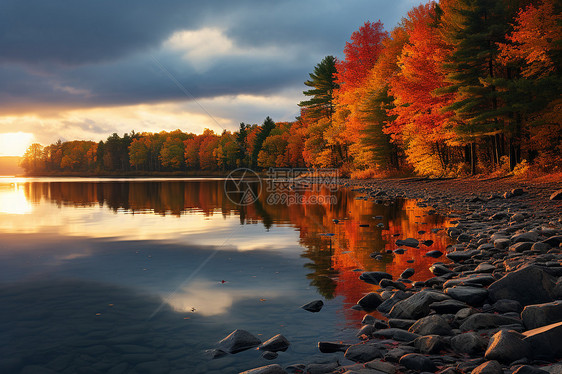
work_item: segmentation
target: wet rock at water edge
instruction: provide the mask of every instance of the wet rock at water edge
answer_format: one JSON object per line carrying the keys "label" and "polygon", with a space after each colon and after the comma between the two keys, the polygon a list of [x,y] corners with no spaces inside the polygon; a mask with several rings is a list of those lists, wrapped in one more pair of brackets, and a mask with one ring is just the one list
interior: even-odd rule
{"label": "wet rock at water edge", "polygon": [[452,330],[451,328],[445,319],[438,315],[429,315],[431,316],[424,317],[418,320],[409,328],[409,332],[421,335],[452,335]]}
{"label": "wet rock at water edge", "polygon": [[374,360],[374,359],[383,357],[383,353],[377,346],[370,344],[356,344],[351,346],[345,351],[344,357],[350,360],[356,362],[363,363]]}
{"label": "wet rock at water edge", "polygon": [[429,305],[435,302],[451,299],[450,297],[438,292],[428,290],[424,290],[413,295],[404,300],[400,301],[394,305],[389,314],[391,318],[410,319],[418,319],[429,314],[430,310]]}
{"label": "wet rock at water edge", "polygon": [[282,351],[286,351],[290,344],[288,340],[287,340],[283,335],[279,334],[275,336],[264,342],[260,345],[258,347],[259,350],[274,352]]}
{"label": "wet rock at water edge", "polygon": [[256,337],[247,331],[241,329],[237,329],[230,334],[225,338],[219,342],[219,347],[226,352],[234,354],[248,349],[253,348],[261,344],[261,340]]}
{"label": "wet rock at water edge", "polygon": [[499,362],[492,360],[493,361],[488,361],[478,366],[472,370],[471,374],[503,374],[502,366],[501,366]]}
{"label": "wet rock at water edge", "polygon": [[438,258],[442,256],[443,254],[444,253],[438,250],[434,250],[426,253],[425,256],[434,258]]}
{"label": "wet rock at water edge", "polygon": [[262,358],[266,359],[267,360],[273,360],[277,358],[279,353],[270,351],[266,351],[262,354]]}
{"label": "wet rock at water edge", "polygon": [[455,314],[460,310],[468,307],[468,304],[458,300],[453,300],[451,299],[433,303],[429,305],[429,308],[433,310],[439,314]]}
{"label": "wet rock at water edge", "polygon": [[272,364],[274,365],[269,365],[260,367],[242,372],[239,374],[287,374],[287,373],[281,366],[277,364]]}
{"label": "wet rock at water edge", "polygon": [[350,344],[346,344],[331,342],[318,342],[318,347],[320,351],[320,352],[324,353],[345,352],[350,346]]}
{"label": "wet rock at water edge", "polygon": [[376,271],[372,271],[374,272],[365,272],[361,274],[359,278],[367,283],[371,284],[378,285],[382,279],[388,279],[392,280],[392,275],[388,273],[384,272]]}
{"label": "wet rock at water edge", "polygon": [[527,329],[534,329],[543,326],[562,321],[562,300],[555,301],[557,302],[531,305],[526,306],[521,314],[522,319],[524,324]]}
{"label": "wet rock at water edge", "polygon": [[405,342],[411,342],[420,337],[420,335],[396,328],[386,328],[388,329],[383,329],[375,331],[372,335],[377,338],[382,338]]}
{"label": "wet rock at water edge", "polygon": [[411,353],[405,355],[401,357],[399,363],[409,369],[418,371],[423,372],[430,372],[434,373],[437,369],[436,365],[429,358],[425,356],[420,354]]}
{"label": "wet rock at water edge", "polygon": [[395,366],[391,363],[385,362],[379,359],[375,359],[366,363],[365,364],[364,366],[369,369],[373,369],[379,372],[381,372],[387,374],[395,374],[397,370]]}
{"label": "wet rock at water edge", "polygon": [[514,331],[502,330],[495,334],[494,334],[490,340],[489,344],[485,353],[485,358],[489,360],[495,360],[502,363],[508,364],[522,358],[527,358],[531,357],[531,348],[528,342],[524,341],[522,335]]}
{"label": "wet rock at water edge", "polygon": [[303,309],[307,311],[315,313],[320,311],[322,308],[324,304],[322,300],[317,300],[310,302],[300,307]]}
{"label": "wet rock at water edge", "polygon": [[378,293],[374,292],[373,292],[366,295],[358,301],[357,300],[357,304],[363,308],[363,310],[367,311],[368,312],[376,310],[379,305],[383,302],[382,298]]}
{"label": "wet rock at water edge", "polygon": [[444,265],[443,264],[435,263],[437,264],[433,264],[429,269],[435,276],[441,276],[450,273],[452,273],[452,271]]}
{"label": "wet rock at water edge", "polygon": [[407,279],[414,275],[415,273],[415,269],[411,268],[407,268],[401,273],[400,277],[406,279]]}
{"label": "wet rock at water edge", "polygon": [[472,306],[477,306],[481,305],[486,299],[488,295],[488,290],[484,288],[473,287],[467,286],[453,286],[455,287],[445,289],[445,294],[455,299],[466,303]]}

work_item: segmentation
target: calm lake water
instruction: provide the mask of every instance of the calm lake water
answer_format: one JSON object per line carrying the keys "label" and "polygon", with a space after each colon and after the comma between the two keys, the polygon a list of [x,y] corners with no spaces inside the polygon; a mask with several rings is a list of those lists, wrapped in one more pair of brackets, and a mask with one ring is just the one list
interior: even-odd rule
{"label": "calm lake water", "polygon": [[[363,295],[379,288],[358,280],[360,271],[384,270],[398,276],[405,268],[415,267],[414,280],[430,278],[429,265],[436,260],[423,255],[430,249],[444,250],[449,243],[444,231],[431,230],[449,226],[445,218],[430,214],[410,199],[381,204],[361,198],[362,194],[342,187],[332,193],[326,188],[301,192],[305,196],[333,196],[337,202],[301,205],[268,204],[266,190],[255,203],[245,206],[235,205],[224,193],[224,179],[149,180],[65,179],[32,179],[0,178],[0,373],[234,373],[271,363],[288,364],[336,359],[344,361],[342,354],[320,354],[315,346],[319,340],[357,342],[355,334],[365,313],[350,309]],[[281,332],[292,344],[273,361],[267,361],[254,349],[211,361],[205,351],[216,347],[217,342],[237,328],[246,329],[264,341]],[[386,254],[387,250],[396,249],[395,240],[408,237],[434,240],[433,246],[407,250],[403,255]],[[316,299],[321,299],[326,303],[320,313],[308,313],[299,306]],[[374,252],[383,253],[383,260],[375,260],[370,255]]]}

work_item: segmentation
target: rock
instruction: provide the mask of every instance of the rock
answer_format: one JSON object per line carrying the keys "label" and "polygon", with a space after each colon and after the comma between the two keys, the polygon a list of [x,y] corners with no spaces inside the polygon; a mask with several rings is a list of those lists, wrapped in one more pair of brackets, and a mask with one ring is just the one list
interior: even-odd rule
{"label": "rock", "polygon": [[493,302],[502,299],[509,299],[518,301],[523,305],[538,304],[552,301],[551,293],[555,285],[555,279],[537,266],[533,265],[529,265],[508,274],[492,284],[488,288],[490,298]]}
{"label": "rock", "polygon": [[320,352],[325,353],[344,352],[351,346],[348,344],[337,343],[331,342],[318,342],[318,347],[320,351]]}
{"label": "rock", "polygon": [[435,276],[439,276],[447,274],[452,272],[450,269],[445,266],[441,264],[433,264],[429,269]]}
{"label": "rock", "polygon": [[391,318],[412,319],[418,319],[429,314],[430,310],[429,305],[435,302],[451,299],[450,297],[438,292],[423,290],[411,296],[404,300],[400,301],[394,305],[389,314]]}
{"label": "rock", "polygon": [[432,360],[425,356],[420,354],[411,353],[405,355],[401,357],[399,363],[407,368],[411,370],[415,370],[421,372],[431,372],[433,373],[438,370]]}
{"label": "rock", "polygon": [[375,330],[374,326],[372,325],[363,325],[357,333],[356,336],[364,340],[367,339],[371,338],[373,333]]}
{"label": "rock", "polygon": [[390,319],[389,318],[388,323],[391,328],[395,328],[407,330],[416,322],[416,320],[404,319]]}
{"label": "rock", "polygon": [[445,282],[443,285],[444,288],[449,288],[455,286],[487,286],[491,284],[497,280],[491,275],[487,274],[473,274],[468,276],[451,279]]}
{"label": "rock", "polygon": [[471,374],[503,374],[503,371],[501,365],[496,361],[488,361],[480,365],[473,370],[472,370]]}
{"label": "rock", "polygon": [[537,242],[539,238],[539,236],[536,232],[530,231],[532,232],[527,232],[514,235],[510,238],[511,243],[528,242]]}
{"label": "rock", "polygon": [[473,359],[465,361],[461,361],[456,367],[457,372],[463,373],[467,374],[472,372],[472,370],[473,370],[480,365],[485,362],[485,358],[475,358],[477,359]]}
{"label": "rock", "polygon": [[391,287],[392,289],[405,290],[406,286],[402,283],[397,281],[393,281],[388,279],[382,279],[379,284],[381,286],[379,287],[386,288]]}
{"label": "rock", "polygon": [[529,343],[532,349],[534,359],[538,359],[553,360],[562,358],[562,322],[556,323],[530,330],[523,333],[525,337],[524,340]]}
{"label": "rock", "polygon": [[469,331],[475,331],[479,330],[495,328],[499,326],[506,325],[513,325],[517,324],[521,325],[523,323],[521,321],[515,318],[508,317],[496,314],[482,313],[477,313],[468,317],[460,326],[460,330],[464,332]]}
{"label": "rock", "polygon": [[277,364],[272,364],[274,365],[269,365],[260,367],[242,372],[239,374],[287,374],[287,373],[281,366]]}
{"label": "rock", "polygon": [[420,319],[411,326],[408,331],[415,334],[424,335],[452,335],[452,330],[447,321],[438,315],[429,315],[431,316],[424,317]]}
{"label": "rock", "polygon": [[322,308],[324,304],[322,300],[317,300],[310,302],[300,307],[303,309],[307,311],[315,313],[320,311]]}
{"label": "rock", "polygon": [[463,354],[474,355],[478,354],[482,352],[486,349],[486,343],[483,338],[474,332],[469,332],[460,334],[453,337],[450,342],[451,346],[455,352]]}
{"label": "rock", "polygon": [[552,200],[562,200],[562,189],[556,191],[551,194],[549,199]]}
{"label": "rock", "polygon": [[225,351],[232,354],[240,352],[248,349],[253,348],[261,344],[261,340],[256,337],[247,331],[241,329],[237,329],[230,334],[219,342],[220,348]]}
{"label": "rock", "polygon": [[406,354],[415,352],[415,348],[412,346],[408,346],[402,345],[397,348],[391,349],[384,355],[384,359],[385,361],[398,363],[401,357],[405,355]]}
{"label": "rock", "polygon": [[528,330],[548,325],[554,323],[562,321],[562,301],[559,300],[555,302],[540,304],[526,306],[521,314],[521,317],[525,326]]}
{"label": "rock", "polygon": [[546,252],[551,248],[551,245],[547,243],[541,242],[537,242],[532,244],[531,250],[545,253]]}
{"label": "rock", "polygon": [[548,374],[548,372],[532,366],[528,365],[521,365],[511,374]]}
{"label": "rock", "polygon": [[551,374],[562,374],[562,364],[560,363],[556,363],[558,364],[555,364],[547,366],[543,366],[541,369]]}
{"label": "rock", "polygon": [[227,355],[228,353],[223,350],[219,349],[212,349],[206,351],[207,356],[211,359],[216,359],[221,358]]}
{"label": "rock", "polygon": [[322,374],[331,373],[336,370],[339,366],[338,362],[330,362],[332,363],[328,363],[320,364],[321,363],[307,365],[305,369],[300,371],[296,371],[295,373],[319,374]]}
{"label": "rock", "polygon": [[282,335],[278,334],[268,340],[264,342],[260,345],[258,347],[259,350],[269,351],[271,352],[286,351],[290,344],[288,340]]}
{"label": "rock", "polygon": [[380,359],[376,359],[368,362],[363,365],[367,368],[376,370],[383,373],[390,374],[395,374],[397,370],[396,371],[396,367],[393,364],[379,360]]}
{"label": "rock", "polygon": [[438,258],[442,256],[443,254],[444,253],[438,250],[434,250],[426,253],[425,256],[434,258]]}
{"label": "rock", "polygon": [[416,248],[419,246],[419,241],[416,239],[412,238],[408,238],[403,240],[400,239],[396,241],[396,245],[399,246],[406,246]]}
{"label": "rock", "polygon": [[262,358],[266,359],[267,360],[272,360],[277,358],[278,357],[278,353],[276,352],[266,351],[262,354]]}
{"label": "rock", "polygon": [[512,189],[511,192],[512,196],[520,196],[525,194],[525,191],[523,189],[519,188],[514,188],[516,189]]}
{"label": "rock", "polygon": [[492,336],[485,354],[485,358],[489,360],[495,360],[507,364],[522,358],[527,358],[531,357],[531,348],[528,342],[524,341],[522,335],[514,331],[502,330]]}
{"label": "rock", "polygon": [[400,276],[402,278],[407,279],[414,275],[415,273],[415,269],[411,268],[407,268],[409,269],[404,270]]}
{"label": "rock", "polygon": [[508,217],[508,214],[507,214],[503,212],[499,212],[497,213],[496,213],[491,216],[490,215],[490,220],[500,220],[504,219]]}
{"label": "rock", "polygon": [[509,250],[513,252],[521,253],[525,251],[530,250],[534,244],[531,242],[519,242],[509,247]]}
{"label": "rock", "polygon": [[381,297],[378,293],[373,292],[366,295],[357,302],[357,304],[361,306],[364,310],[368,312],[376,310],[377,308],[383,301]]}
{"label": "rock", "polygon": [[559,247],[562,242],[562,236],[551,236],[541,242],[548,244],[552,247]]}
{"label": "rock", "polygon": [[455,299],[466,303],[472,306],[477,306],[481,305],[486,299],[488,295],[488,290],[484,288],[473,287],[465,286],[457,286],[445,289],[445,294]]}
{"label": "rock", "polygon": [[401,329],[395,328],[388,328],[386,329],[377,330],[377,331],[373,333],[373,337],[380,338],[390,339],[398,341],[409,342],[413,341],[421,336]]}
{"label": "rock", "polygon": [[384,272],[376,271],[372,271],[374,272],[365,272],[361,274],[359,278],[367,283],[371,284],[378,285],[381,280],[384,279],[392,279],[392,275],[388,273]]}
{"label": "rock", "polygon": [[496,239],[494,242],[494,247],[497,249],[504,249],[508,248],[510,244],[510,240],[508,239]]}
{"label": "rock", "polygon": [[455,250],[457,251],[449,252],[446,256],[446,257],[455,262],[461,262],[471,258],[473,256],[478,252],[476,251],[463,251]]}
{"label": "rock", "polygon": [[443,300],[445,301],[436,302],[429,305],[429,308],[433,310],[439,314],[454,314],[460,310],[469,306],[467,304],[458,300]]}
{"label": "rock", "polygon": [[492,272],[496,270],[496,267],[493,265],[489,263],[483,262],[485,263],[480,263],[474,270],[475,272],[484,273],[488,273]]}
{"label": "rock", "polygon": [[501,300],[496,301],[492,306],[495,311],[500,313],[504,313],[511,312],[519,313],[521,312],[523,308],[521,304],[518,301],[514,300],[505,299],[501,299]]}
{"label": "rock", "polygon": [[445,340],[441,336],[437,335],[427,335],[416,339],[414,342],[414,346],[415,346],[417,350],[423,354],[431,354],[438,353],[446,347]]}
{"label": "rock", "polygon": [[374,360],[376,358],[382,358],[383,354],[379,348],[373,345],[369,344],[365,344],[360,344],[351,345],[346,351],[344,357],[352,361],[363,363]]}
{"label": "rock", "polygon": [[394,305],[403,300],[407,298],[408,298],[408,296],[405,292],[401,291],[397,291],[388,299],[383,302],[377,309],[379,312],[384,313],[389,313],[394,306]]}

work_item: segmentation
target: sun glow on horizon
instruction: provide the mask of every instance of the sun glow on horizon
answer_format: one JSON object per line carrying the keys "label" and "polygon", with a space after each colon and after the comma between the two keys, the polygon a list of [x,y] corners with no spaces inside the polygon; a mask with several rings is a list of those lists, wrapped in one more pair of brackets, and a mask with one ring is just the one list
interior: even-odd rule
{"label": "sun glow on horizon", "polygon": [[23,156],[26,150],[32,143],[34,139],[34,135],[30,133],[22,132],[12,132],[8,133],[0,133],[0,156]]}

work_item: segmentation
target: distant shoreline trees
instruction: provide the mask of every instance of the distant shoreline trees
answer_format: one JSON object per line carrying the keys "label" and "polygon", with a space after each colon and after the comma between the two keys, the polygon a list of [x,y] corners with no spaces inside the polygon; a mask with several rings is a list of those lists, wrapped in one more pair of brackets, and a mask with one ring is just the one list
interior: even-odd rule
{"label": "distant shoreline trees", "polygon": [[299,103],[300,115],[295,121],[276,123],[268,116],[262,125],[241,123],[238,131],[224,131],[220,135],[206,129],[201,135],[176,130],[172,132],[115,134],[98,143],[87,141],[56,142],[45,147],[35,143],[27,150],[21,165],[29,173],[85,172],[83,173],[226,171],[241,167],[263,170],[272,167],[337,167],[345,175],[364,177],[408,172],[430,176],[452,176],[522,170],[532,164],[537,169],[552,172],[562,172],[562,4],[555,0],[441,0],[414,7],[392,31],[385,31],[381,22],[367,22],[352,34],[344,50],[344,61],[328,55],[314,67],[305,83],[307,99]]}

